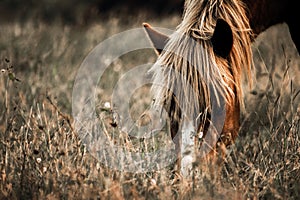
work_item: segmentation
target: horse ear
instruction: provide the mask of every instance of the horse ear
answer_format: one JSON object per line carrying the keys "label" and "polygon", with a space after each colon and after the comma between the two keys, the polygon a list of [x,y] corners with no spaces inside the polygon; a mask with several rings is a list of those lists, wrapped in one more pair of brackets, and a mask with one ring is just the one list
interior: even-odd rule
{"label": "horse ear", "polygon": [[224,58],[225,58],[229,55],[233,45],[233,36],[231,28],[227,22],[221,19],[218,19],[216,25],[215,30],[211,39],[212,45],[213,45],[213,49],[215,53],[216,54]]}
{"label": "horse ear", "polygon": [[144,29],[145,27],[146,32],[150,39],[158,55],[160,55],[165,46],[165,45],[169,38],[168,36],[158,32],[151,27],[148,23],[143,23]]}

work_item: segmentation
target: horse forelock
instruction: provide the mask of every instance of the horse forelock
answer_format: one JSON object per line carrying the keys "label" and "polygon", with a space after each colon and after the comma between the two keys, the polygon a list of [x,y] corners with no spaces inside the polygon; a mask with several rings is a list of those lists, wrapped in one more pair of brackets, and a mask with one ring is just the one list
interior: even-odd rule
{"label": "horse forelock", "polygon": [[[153,91],[156,104],[170,104],[171,97],[175,96],[181,110],[189,114],[190,117],[194,118],[210,106],[211,91],[218,97],[219,95],[228,101],[235,94],[242,105],[242,98],[241,79],[242,71],[244,68],[250,78],[250,68],[252,64],[251,43],[249,35],[250,27],[245,12],[243,4],[238,0],[187,0],[185,3],[185,8],[182,21],[177,28],[176,32],[172,34],[162,53],[153,67],[154,77]],[[232,30],[233,38],[233,44],[232,49],[227,59],[221,58],[214,54],[213,48],[210,39],[212,37],[216,24],[217,19],[222,19],[228,23]],[[234,85],[236,91],[232,91],[228,85],[231,81]]]}

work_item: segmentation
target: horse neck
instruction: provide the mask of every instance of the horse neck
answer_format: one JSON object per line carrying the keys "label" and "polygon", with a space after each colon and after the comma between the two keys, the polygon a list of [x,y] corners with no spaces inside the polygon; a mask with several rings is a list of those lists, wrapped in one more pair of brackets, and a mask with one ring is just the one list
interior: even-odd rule
{"label": "horse neck", "polygon": [[250,25],[255,35],[254,37],[255,37],[260,33],[264,31],[271,26],[276,24],[281,23],[286,21],[287,12],[287,8],[289,5],[288,1],[280,0],[244,0],[245,3],[247,8],[248,18],[249,16]]}

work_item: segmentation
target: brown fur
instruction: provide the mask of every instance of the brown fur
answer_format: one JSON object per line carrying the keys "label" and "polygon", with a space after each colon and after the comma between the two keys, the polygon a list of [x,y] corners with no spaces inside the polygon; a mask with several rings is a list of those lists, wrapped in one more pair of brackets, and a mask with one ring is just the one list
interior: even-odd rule
{"label": "brown fur", "polygon": [[[239,0],[186,0],[182,23],[177,28],[175,33],[171,35],[156,63],[151,70],[154,74],[154,80],[153,89],[155,101],[155,106],[161,107],[162,105],[168,113],[170,120],[171,135],[175,143],[178,155],[180,151],[181,133],[183,124],[185,120],[189,120],[193,121],[197,131],[206,134],[209,126],[217,124],[211,124],[210,120],[212,95],[214,95],[218,101],[223,98],[227,104],[225,106],[226,112],[225,120],[219,140],[226,146],[230,145],[238,135],[239,125],[240,106],[243,106],[241,83],[241,78],[244,70],[250,78],[250,70],[252,63],[251,41],[250,37],[251,33],[247,17],[245,13],[244,6]],[[216,25],[218,19],[221,19],[228,23],[232,31],[233,44],[230,52],[228,56],[222,57],[215,54],[211,41]]]}

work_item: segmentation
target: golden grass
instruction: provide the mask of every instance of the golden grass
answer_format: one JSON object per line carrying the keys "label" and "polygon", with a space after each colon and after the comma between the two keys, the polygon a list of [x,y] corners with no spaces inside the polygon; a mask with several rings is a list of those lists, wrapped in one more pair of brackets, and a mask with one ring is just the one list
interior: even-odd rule
{"label": "golden grass", "polygon": [[[50,27],[39,22],[18,23],[3,25],[0,30],[0,69],[6,69],[13,65],[12,69],[2,71],[0,78],[0,172],[0,199],[300,199],[300,112],[297,108],[299,101],[299,84],[288,72],[277,75],[271,70],[264,72],[258,67],[258,74],[267,74],[267,82],[260,83],[265,87],[259,87],[246,94],[246,112],[243,116],[243,124],[240,135],[220,171],[214,167],[199,163],[195,167],[193,178],[187,180],[173,174],[171,166],[156,172],[132,173],[111,170],[90,155],[74,129],[74,124],[71,114],[71,93],[76,71],[84,57],[95,45],[111,35],[131,27],[136,27],[141,24],[138,20],[132,25],[122,25],[116,18],[108,22],[101,22],[85,29],[59,25]],[[256,64],[267,68],[271,65],[288,70],[300,68],[295,63],[287,61],[298,57],[290,57],[289,48],[282,48],[273,52],[267,51],[269,45],[262,40],[254,47],[259,49],[263,60],[255,52]],[[113,75],[116,80],[131,66],[155,60],[155,54],[145,50],[123,58],[113,65],[122,65],[121,70],[113,66],[107,77],[108,83]],[[99,120],[102,121],[108,133],[116,135],[122,134],[117,127],[111,126],[112,112],[108,109],[99,109]],[[122,143],[133,151],[152,146],[152,141],[139,142],[125,135]],[[99,84],[105,89],[99,90],[99,108],[108,100],[114,84]],[[142,89],[133,98],[132,103],[134,107],[147,107],[147,101],[144,93],[147,89]],[[171,18],[154,21],[155,25],[175,27],[180,19]],[[273,58],[284,54],[284,64]]]}

